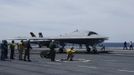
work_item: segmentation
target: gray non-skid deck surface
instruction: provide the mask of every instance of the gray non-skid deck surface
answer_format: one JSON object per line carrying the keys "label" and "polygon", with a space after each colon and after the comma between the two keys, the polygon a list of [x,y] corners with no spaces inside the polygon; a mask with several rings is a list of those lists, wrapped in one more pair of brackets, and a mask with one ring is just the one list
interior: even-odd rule
{"label": "gray non-skid deck surface", "polygon": [[16,60],[9,61],[11,60],[5,61],[0,61],[0,75],[133,75],[134,73],[134,57],[122,56],[113,55],[105,54],[106,55],[101,54],[97,55],[81,54],[76,54],[74,59],[76,60],[74,61],[61,61],[58,59],[66,58],[66,55],[64,54],[57,54],[56,59],[58,61],[54,62],[49,61],[51,60],[46,59],[42,59],[36,54],[35,54],[31,56],[32,60],[32,62],[28,62]]}

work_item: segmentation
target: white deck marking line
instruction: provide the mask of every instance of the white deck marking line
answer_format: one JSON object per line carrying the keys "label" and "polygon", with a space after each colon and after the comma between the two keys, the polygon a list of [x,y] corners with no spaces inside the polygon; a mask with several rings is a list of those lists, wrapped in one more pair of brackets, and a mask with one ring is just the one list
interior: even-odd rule
{"label": "white deck marking line", "polygon": [[117,70],[120,71],[125,72],[129,72],[134,73],[134,71],[128,70]]}
{"label": "white deck marking line", "polygon": [[[72,62],[90,62],[92,60],[81,59],[77,59],[79,60],[75,60]],[[63,61],[59,59],[60,60],[55,60],[59,62],[61,61],[62,62],[71,62],[67,60],[65,60]]]}
{"label": "white deck marking line", "polygon": [[[61,59],[55,61],[59,62],[69,62],[71,61],[65,60],[59,60]],[[60,63],[60,64],[61,64],[62,63]]]}
{"label": "white deck marking line", "polygon": [[92,60],[83,60],[85,61],[81,61],[84,62],[90,62]]}
{"label": "white deck marking line", "polygon": [[97,67],[91,66],[84,66],[78,65],[78,67],[86,68],[93,69],[97,69]]}
{"label": "white deck marking line", "polygon": [[55,60],[57,61],[61,61],[60,58],[59,60]]}
{"label": "white deck marking line", "polygon": [[82,59],[78,59],[78,61],[83,62],[90,62],[91,60]]}
{"label": "white deck marking line", "polygon": [[61,65],[61,63],[53,62],[47,62],[47,64],[52,64],[57,65]]}

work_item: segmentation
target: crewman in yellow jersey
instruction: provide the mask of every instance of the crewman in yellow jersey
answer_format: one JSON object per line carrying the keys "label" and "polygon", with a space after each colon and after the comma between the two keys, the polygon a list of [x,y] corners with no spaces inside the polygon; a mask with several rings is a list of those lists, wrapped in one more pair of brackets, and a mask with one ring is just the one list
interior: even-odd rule
{"label": "crewman in yellow jersey", "polygon": [[69,49],[67,49],[67,60],[72,61],[73,61],[74,53],[76,52],[73,47]]}
{"label": "crewman in yellow jersey", "polygon": [[22,59],[23,55],[23,54],[25,47],[23,40],[22,39],[19,45],[18,43],[18,48],[19,56],[19,60],[24,60]]}

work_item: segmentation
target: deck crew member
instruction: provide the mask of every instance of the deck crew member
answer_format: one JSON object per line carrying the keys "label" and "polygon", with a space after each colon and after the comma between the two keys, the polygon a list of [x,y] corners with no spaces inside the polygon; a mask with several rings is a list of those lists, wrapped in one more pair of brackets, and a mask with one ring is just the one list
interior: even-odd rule
{"label": "deck crew member", "polygon": [[5,40],[2,40],[2,42],[0,46],[1,50],[1,60],[3,60],[3,62],[6,58],[6,52],[7,46]]}
{"label": "deck crew member", "polygon": [[50,50],[50,57],[51,61],[55,61],[56,51],[55,52],[56,45],[54,40],[53,39],[49,46]]}
{"label": "deck crew member", "polygon": [[14,59],[15,46],[14,39],[10,45],[10,51],[11,49],[10,55],[10,59]]}
{"label": "deck crew member", "polygon": [[76,52],[73,47],[67,50],[67,60],[72,61],[74,56],[75,51]]}
{"label": "deck crew member", "polygon": [[25,47],[23,40],[21,40],[21,41],[18,45],[19,58],[19,60],[22,60],[22,58]]}
{"label": "deck crew member", "polygon": [[30,57],[30,51],[32,48],[30,44],[30,40],[29,39],[26,43],[26,47],[24,55],[24,61],[26,61],[26,57],[28,61],[31,62]]}

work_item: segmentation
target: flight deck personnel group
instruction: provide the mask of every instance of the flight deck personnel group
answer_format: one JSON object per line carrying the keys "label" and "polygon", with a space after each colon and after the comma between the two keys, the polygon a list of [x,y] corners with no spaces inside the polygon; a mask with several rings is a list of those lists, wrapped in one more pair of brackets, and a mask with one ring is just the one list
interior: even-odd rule
{"label": "flight deck personnel group", "polygon": [[[32,49],[31,45],[30,44],[30,40],[26,41],[25,40],[25,44],[23,40],[21,40],[20,43],[18,43],[17,47],[18,45],[18,52],[19,56],[18,56],[20,61],[21,60],[22,60],[31,62],[30,57],[30,49]],[[23,54],[24,54],[24,55],[23,56]],[[24,57],[24,58],[23,59],[23,57]]]}
{"label": "flight deck personnel group", "polygon": [[[10,59],[16,59],[14,58],[15,54],[15,50],[17,46],[18,49],[18,54],[19,60],[30,61],[28,62],[32,61],[30,59],[30,51],[32,48],[30,44],[30,40],[23,42],[25,41],[21,40],[20,43],[16,44],[15,43],[13,40],[9,45],[10,51]],[[1,54],[0,59],[3,60],[8,59],[8,42],[5,40],[4,39],[0,45],[1,50]],[[49,45],[50,51],[50,57],[51,61],[55,61],[56,52],[55,49],[57,46],[56,42],[53,40],[52,41]],[[75,51],[73,47],[67,50],[67,60],[68,60],[72,61],[74,56]],[[23,57],[24,55],[24,59]]]}
{"label": "flight deck personnel group", "polygon": [[[21,42],[17,44],[15,44],[14,39],[9,45],[8,42],[6,40],[2,40],[2,44],[1,42],[0,47],[1,51],[0,60],[4,60],[3,61],[7,59],[8,59],[8,48],[9,46],[10,54],[10,59],[16,59],[14,58],[15,54],[15,50],[17,46],[18,50],[18,52],[19,56],[18,54],[19,60],[23,60],[26,61],[26,57],[29,62],[31,61],[30,58],[30,49],[32,48],[30,44],[30,41],[27,41],[25,44],[22,39]],[[24,55],[24,60],[23,57],[23,53]]]}
{"label": "flight deck personnel group", "polygon": [[[133,42],[131,40],[130,43],[128,43],[125,41],[124,43],[123,50],[129,50],[127,49],[132,50],[133,50]],[[128,49],[128,47],[129,47],[129,48]]]}
{"label": "flight deck personnel group", "polygon": [[[10,52],[10,59],[16,59],[14,58],[15,54],[14,56],[15,52],[15,48],[17,47],[18,51],[18,54],[19,60],[30,61],[28,62],[32,61],[30,59],[30,51],[32,48],[30,44],[30,40],[23,42],[23,40],[21,40],[21,42],[17,44],[16,45],[14,41],[12,41],[9,45],[9,47],[11,51]],[[1,50],[1,54],[0,59],[4,61],[4,60],[8,58],[8,44],[6,40],[3,40],[0,46]],[[55,52],[56,44],[53,39],[49,46],[50,50],[50,57],[51,61],[55,61],[56,51]],[[24,59],[23,57],[24,55]]]}

